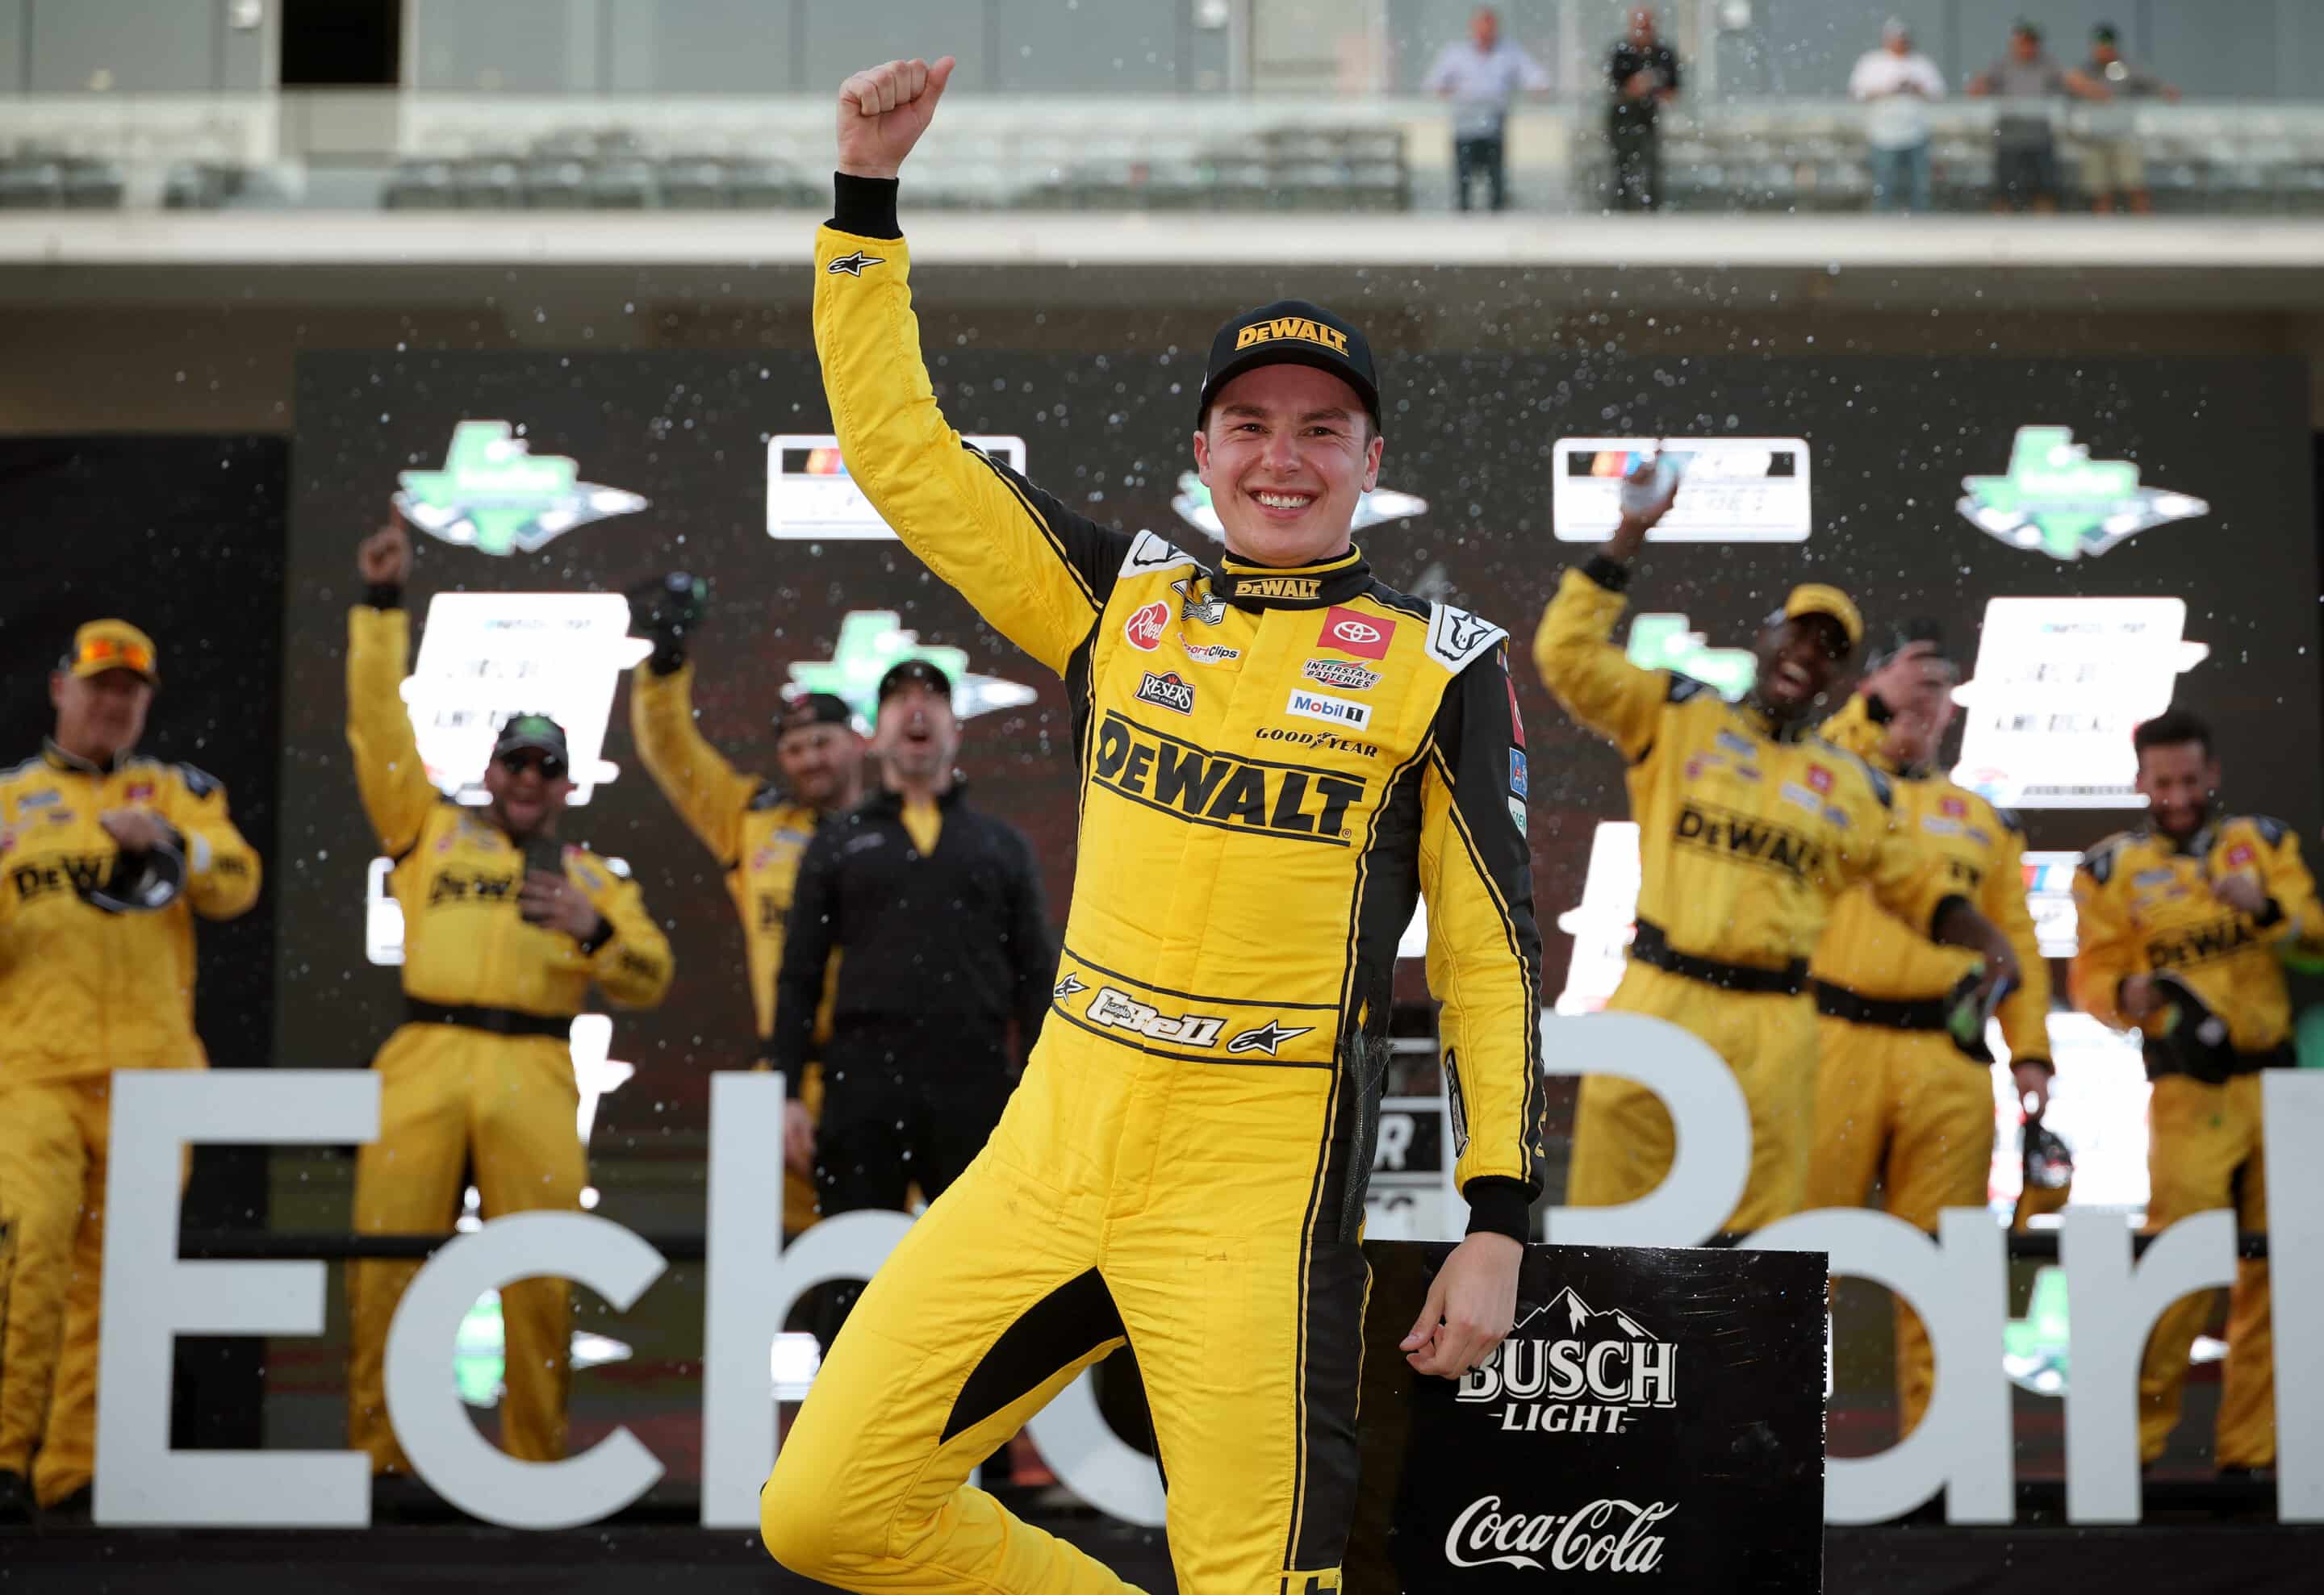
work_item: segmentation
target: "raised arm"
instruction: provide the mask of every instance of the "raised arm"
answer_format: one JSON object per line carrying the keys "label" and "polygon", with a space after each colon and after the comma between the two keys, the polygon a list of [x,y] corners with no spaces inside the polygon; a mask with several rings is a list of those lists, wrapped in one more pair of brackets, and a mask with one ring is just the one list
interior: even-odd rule
{"label": "raised arm", "polygon": [[[1632,566],[1649,532],[1675,501],[1675,483],[1662,500],[1641,513],[1624,510],[1615,533],[1582,567],[1565,571],[1557,593],[1545,612],[1535,639],[1535,662],[1545,685],[1579,723],[1613,742],[1628,761],[1642,758],[1652,741],[1662,711],[1678,684],[1669,671],[1647,670],[1633,663],[1611,636],[1624,608]],[[1642,464],[1633,480],[1644,481],[1650,467]]]}
{"label": "raised arm", "polygon": [[1129,554],[1132,538],[1091,521],[964,443],[938,410],[923,357],[908,282],[909,258],[897,218],[897,171],[928,124],[954,67],[948,56],[934,65],[896,60],[849,78],[839,97],[839,162],[834,217],[817,237],[814,327],[833,424],[850,475],[890,529],[942,579],[960,591],[995,629],[1060,674],[1094,627]]}
{"label": "raised arm", "polygon": [[426,773],[401,687],[409,668],[410,628],[402,595],[410,563],[410,537],[400,523],[392,523],[365,540],[359,551],[358,568],[366,588],[365,601],[350,611],[346,660],[347,733],[362,801],[376,836],[390,856],[400,858],[414,845],[438,794]]}

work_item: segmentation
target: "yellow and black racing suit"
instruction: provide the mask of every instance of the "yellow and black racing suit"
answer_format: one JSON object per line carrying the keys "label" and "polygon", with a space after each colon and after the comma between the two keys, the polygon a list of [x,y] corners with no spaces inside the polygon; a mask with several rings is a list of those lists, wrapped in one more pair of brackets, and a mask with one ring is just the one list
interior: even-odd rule
{"label": "yellow and black racing suit", "polygon": [[[2236,816],[2209,824],[2182,845],[2149,825],[2111,836],[2086,853],[2074,879],[2079,949],[2070,969],[2074,1006],[2116,1028],[2143,1030],[2151,1082],[2148,1229],[2157,1232],[2193,1212],[2228,1207],[2246,1232],[2267,1230],[2260,1070],[2291,1063],[2291,1000],[2280,953],[2312,955],[2324,945],[2324,913],[2295,835],[2280,820]],[[2274,1463],[2273,1365],[2268,1264],[2260,1258],[2241,1259],[2231,1295],[2215,1459],[2221,1467],[2266,1467]],[[2179,1299],[2159,1319],[2146,1347],[2140,1379],[2142,1457],[2158,1458],[2177,1422],[2189,1352],[2211,1308],[2209,1291]],[[2170,1035],[2160,1014],[2135,1027],[2119,1008],[2121,984],[2134,974],[2175,975],[2227,1026],[2226,1044],[2210,1058]],[[2211,882],[2235,873],[2255,878],[2269,899],[2258,917],[2237,911],[2214,895]]]}
{"label": "yellow and black racing suit", "polygon": [[[1816,1010],[1809,996],[1808,963],[1838,898],[1858,880],[1908,926],[1932,927],[1960,891],[1895,821],[1888,781],[1803,724],[1779,730],[1754,707],[1729,704],[1700,681],[1635,665],[1611,640],[1629,570],[1602,556],[1565,573],[1536,636],[1536,659],[1545,682],[1580,723],[1612,741],[1629,764],[1627,783],[1640,835],[1641,882],[1631,957],[1609,1009],[1668,1019],[1702,1037],[1732,1069],[1750,1110],[1752,1142],[1748,1183],[1726,1228],[1748,1231],[1801,1209],[1808,1174],[1816,1078]],[[1593,1074],[1581,1085],[1567,1199],[1573,1205],[1611,1205],[1639,1198],[1660,1184],[1674,1154],[1673,1125],[1658,1097],[1641,1084]]]}
{"label": "yellow and black racing suit", "polygon": [[[1884,909],[1863,887],[1840,900],[1810,964],[1820,1019],[1820,1069],[1807,1208],[1851,1207],[1864,1203],[1877,1179],[1886,1212],[1933,1233],[1946,1207],[1983,1207],[1987,1199],[1996,1130],[1990,1056],[1982,1037],[1965,1051],[1949,1029],[1953,993],[1978,962],[1971,951],[1940,944]],[[2022,976],[1996,1012],[2012,1064],[2050,1064],[2046,1022],[2052,991],[2026,903],[2022,830],[2015,817],[1932,770],[1901,770],[1881,753],[1886,710],[1860,695],[1822,728],[1826,738],[1859,754],[1890,779],[1895,817],[1944,868],[1953,884],[2010,940]],[[1922,1321],[1900,1297],[1895,1304],[1896,1368],[1903,1434],[1917,1426],[1933,1389],[1933,1355]]]}
{"label": "yellow and black racing suit", "polygon": [[[622,865],[575,845],[561,849],[564,874],[597,908],[604,927],[592,943],[524,920],[517,906],[527,862],[519,845],[480,813],[442,798],[425,770],[400,688],[407,668],[410,622],[403,609],[362,605],[349,612],[347,732],[364,812],[394,867],[389,883],[403,912],[405,1019],[373,1060],[382,1078],[381,1136],[358,1152],[353,1222],[359,1233],[444,1231],[457,1221],[465,1181],[474,1178],[484,1218],[532,1210],[577,1211],[586,1175],[568,1032],[593,984],[615,1004],[650,1008],[663,998],[674,970],[668,944]],[[522,1461],[554,1461],[563,1456],[570,1329],[569,1285],[546,1277],[521,1280],[501,1292],[506,1351],[503,1446]],[[391,1318],[417,1264],[367,1260],[351,1266],[350,1443],[370,1454],[375,1472],[409,1471],[384,1411],[383,1353]]]}
{"label": "yellow and black racing suit", "polygon": [[908,252],[894,223],[894,185],[841,177],[840,218],[819,235],[815,326],[830,407],[849,470],[888,524],[995,627],[1066,680],[1084,789],[1076,881],[1047,1022],[991,1141],[881,1269],[835,1345],[762,1496],[767,1545],[792,1569],[853,1589],[1120,1590],[1114,1574],[962,1483],[971,1469],[1084,1367],[1128,1340],[1144,1379],[1164,1471],[1177,1587],[1189,1594],[1335,1589],[1357,1482],[1355,1417],[1368,1269],[1358,1244],[1399,936],[1421,895],[1430,903],[1430,967],[1471,1225],[1523,1237],[1542,1173],[1537,956],[1503,632],[1457,609],[1407,598],[1377,583],[1357,553],[1300,570],[1204,566],[1156,535],[1105,530],[963,444],[935,403],[907,288]]}
{"label": "yellow and black racing suit", "polygon": [[[110,1077],[115,1069],[203,1068],[207,1057],[194,1028],[194,915],[226,920],[245,912],[260,890],[260,860],[232,823],[223,786],[198,769],[131,755],[100,769],[50,742],[42,755],[0,772],[0,1470],[31,1474],[38,1500],[51,1505],[92,1483]],[[121,807],[148,808],[174,829],[183,885],[156,908],[108,908],[89,897],[113,876],[119,850],[98,816]]]}
{"label": "yellow and black racing suit", "polygon": [[[767,1067],[785,927],[802,855],[822,816],[816,809],[784,798],[777,787],[758,776],[737,770],[702,735],[693,721],[691,662],[663,675],[647,659],[632,672],[631,727],[646,770],[721,867],[743,930],[747,976],[759,1045],[758,1067]],[[816,1222],[816,1193],[813,1177],[786,1168],[782,1227],[787,1236],[798,1235]],[[819,1119],[822,1092],[819,1065],[811,1063],[786,1089]],[[814,1031],[817,1046],[828,1038],[835,961]]]}

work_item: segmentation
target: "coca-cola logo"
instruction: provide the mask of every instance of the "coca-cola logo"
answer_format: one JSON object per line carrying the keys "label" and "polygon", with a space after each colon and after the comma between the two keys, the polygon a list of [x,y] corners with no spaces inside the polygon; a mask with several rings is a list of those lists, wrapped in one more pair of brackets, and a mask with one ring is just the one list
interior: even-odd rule
{"label": "coca-cola logo", "polygon": [[1142,651],[1151,651],[1157,648],[1162,639],[1169,613],[1167,604],[1157,600],[1134,612],[1125,622],[1124,635],[1130,644]]}
{"label": "coca-cola logo", "polygon": [[1499,1495],[1479,1498],[1462,1512],[1446,1535],[1445,1554],[1449,1564],[1465,1569],[1499,1564],[1539,1572],[1545,1564],[1535,1554],[1546,1556],[1548,1567],[1560,1571],[1651,1572],[1660,1565],[1664,1539],[1649,1531],[1676,1512],[1677,1503],[1638,1504],[1618,1498],[1600,1498],[1566,1514],[1526,1514],[1503,1510]]}

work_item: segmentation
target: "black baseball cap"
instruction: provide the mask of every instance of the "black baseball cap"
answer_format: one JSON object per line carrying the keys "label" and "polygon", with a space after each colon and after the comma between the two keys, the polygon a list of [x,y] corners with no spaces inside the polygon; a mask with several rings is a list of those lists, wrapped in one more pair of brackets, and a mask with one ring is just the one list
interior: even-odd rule
{"label": "black baseball cap", "polygon": [[810,692],[787,704],[776,717],[775,727],[778,739],[793,731],[817,725],[852,726],[853,713],[844,698],[827,692]]}
{"label": "black baseball cap", "polygon": [[1297,364],[1321,370],[1347,383],[1360,398],[1376,430],[1379,429],[1380,403],[1375,364],[1367,339],[1351,323],[1310,301],[1288,300],[1268,304],[1229,319],[1214,335],[1199,399],[1198,424],[1206,417],[1218,391],[1240,374],[1273,364]]}
{"label": "black baseball cap", "polygon": [[891,696],[907,685],[918,684],[950,700],[954,690],[952,679],[946,672],[930,660],[917,658],[903,660],[891,667],[881,678],[877,689],[877,700],[882,704]]}
{"label": "black baseball cap", "polygon": [[550,716],[538,714],[520,714],[512,716],[499,730],[493,751],[494,760],[518,751],[533,750],[551,756],[569,770],[571,762],[567,734],[563,727]]}
{"label": "black baseball cap", "polygon": [[2112,23],[2100,23],[2094,27],[2092,32],[2093,41],[2098,44],[2113,45],[2118,42],[2119,35],[2117,28]]}

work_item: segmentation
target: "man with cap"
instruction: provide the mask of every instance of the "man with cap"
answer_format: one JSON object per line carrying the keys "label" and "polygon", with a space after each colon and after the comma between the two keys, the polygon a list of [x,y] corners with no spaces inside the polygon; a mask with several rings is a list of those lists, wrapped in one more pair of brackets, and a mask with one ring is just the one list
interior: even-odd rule
{"label": "man with cap", "polygon": [[2113,23],[2101,23],[2092,30],[2091,56],[2081,76],[2105,88],[2111,98],[2103,106],[2085,109],[2080,115],[2082,179],[2095,214],[2109,214],[2116,208],[2117,198],[2135,214],[2152,214],[2153,199],[2147,182],[2144,144],[2135,129],[2137,101],[2157,99],[2176,104],[2181,97],[2181,90],[2151,70],[2126,60],[2119,50],[2119,32]]}
{"label": "man with cap", "polygon": [[[568,1037],[593,986],[613,1003],[637,1009],[659,1004],[673,974],[669,947],[623,864],[556,837],[572,786],[567,733],[547,715],[517,714],[500,729],[483,779],[488,801],[480,810],[452,802],[430,781],[401,690],[410,651],[410,623],[402,598],[412,557],[406,530],[394,521],[362,543],[357,562],[366,595],[349,614],[347,733],[364,813],[393,867],[388,885],[402,910],[404,1019],[373,1060],[382,1078],[381,1136],[358,1150],[353,1226],[363,1234],[449,1231],[458,1217],[464,1185],[473,1178],[485,1219],[524,1210],[577,1211],[586,1176]],[[566,1280],[532,1277],[502,1290],[507,1382],[501,1443],[521,1461],[556,1461],[563,1456],[571,1305]],[[390,1320],[417,1264],[368,1259],[350,1265],[350,1440],[383,1475],[410,1471],[384,1410],[382,1358]]]}
{"label": "man with cap", "polygon": [[[881,781],[866,803],[830,819],[807,845],[798,871],[778,980],[771,1058],[791,1082],[801,1079],[812,1050],[817,1005],[832,989],[828,1037],[822,1046],[825,1099],[816,1142],[815,1176],[824,1216],[872,1208],[904,1211],[911,1184],[931,1202],[943,1194],[987,1142],[1019,1065],[1042,1031],[1056,958],[1030,842],[1013,826],[971,806],[953,762],[960,742],[950,678],[934,663],[912,658],[897,663],[881,678],[872,751]],[[821,1326],[834,1332],[847,1312],[844,1301]]]}
{"label": "man with cap", "polygon": [[135,753],[160,678],[153,641],[124,620],[97,620],[80,626],[49,681],[56,726],[39,755],[0,772],[0,1523],[23,1520],[33,1499],[54,1507],[88,1490],[93,1480],[101,1255],[112,1070],[206,1067],[194,1024],[194,915],[222,920],[244,913],[260,890],[260,860],[232,823],[224,787],[199,769]]}
{"label": "man with cap", "polygon": [[[2268,1230],[2262,1073],[2295,1064],[2286,963],[2324,953],[2324,910],[2295,833],[2281,819],[2226,810],[2218,798],[2223,773],[2211,731],[2200,716],[2175,707],[2135,727],[2136,788],[2149,807],[2143,823],[2103,840],[2083,855],[2073,880],[2079,945],[2069,973],[2074,1007],[2140,1038],[2151,1087],[2148,1227],[2154,1233],[2195,1212],[2228,1208],[2241,1231]],[[2252,1472],[2276,1462],[2270,1264],[2247,1257],[2237,1263],[2226,1331],[2227,1351],[2213,1456],[2221,1471]],[[2210,1291],[2183,1295],[2159,1316],[2145,1346],[2140,1378],[2141,1459],[2159,1460],[2178,1422],[2190,1349],[2211,1312]],[[2313,1155],[2299,1146],[2279,1155]]]}
{"label": "man with cap", "polygon": [[[1809,996],[1809,960],[1841,894],[1861,881],[1882,908],[1940,943],[1970,948],[1986,959],[1975,992],[2019,978],[2011,945],[1898,819],[1889,779],[1814,734],[1815,713],[1863,637],[1861,618],[1847,595],[1821,583],[1795,586],[1757,638],[1755,682],[1746,701],[1730,705],[1702,681],[1632,663],[1611,637],[1647,535],[1675,502],[1675,481],[1654,498],[1656,463],[1640,463],[1614,534],[1583,567],[1567,570],[1536,635],[1536,659],[1545,683],[1580,723],[1612,742],[1625,758],[1632,815],[1640,828],[1641,880],[1630,961],[1609,1008],[1677,1023],[1706,1042],[1731,1069],[1749,1108],[1752,1143],[1747,1185],[1723,1229],[1749,1231],[1801,1209],[1808,1176],[1817,1071],[1817,1010]],[[1615,1205],[1644,1196],[1660,1184],[1674,1156],[1674,1129],[1661,1100],[1641,1083],[1592,1074],[1581,1084],[1566,1201],[1575,1206]]]}
{"label": "man with cap", "polygon": [[[1944,1208],[1985,1205],[1994,1147],[1995,1113],[1985,1007],[1969,1000],[1978,973],[1973,954],[1932,942],[1921,927],[1898,918],[1859,885],[1838,904],[1811,961],[1821,1046],[1808,1208],[1861,1206],[1877,1183],[1884,1210],[1932,1234]],[[2029,1136],[2038,1133],[2052,1071],[2047,1028],[2052,986],[2026,903],[2022,828],[2015,816],[1948,779],[1936,761],[1956,709],[1951,695],[1960,677],[1933,622],[1914,622],[1899,632],[1884,660],[1822,732],[1889,780],[1895,817],[1944,868],[1952,882],[2009,938],[2020,976],[1996,1012]],[[1933,1359],[1924,1325],[1901,1297],[1895,1305],[1901,1439],[1918,1424],[1933,1390]]]}
{"label": "man with cap", "polygon": [[[646,771],[722,868],[742,927],[759,1069],[770,1067],[777,974],[799,860],[818,823],[854,806],[862,793],[863,744],[846,701],[828,692],[787,697],[773,727],[779,783],[735,769],[697,730],[692,696],[696,668],[688,651],[707,603],[707,582],[674,572],[632,590],[632,630],[654,641],[654,651],[632,672],[630,724]],[[787,1237],[803,1232],[816,1217],[813,1169],[815,1125],[823,1091],[812,1048],[799,1077],[790,1080],[786,1130],[783,1226]],[[814,1045],[828,1035],[828,988],[815,1000]]]}
{"label": "man with cap", "polygon": [[964,1485],[982,1456],[1084,1368],[1128,1341],[1144,1380],[1164,1475],[1176,1587],[1189,1592],[1335,1589],[1356,1497],[1355,1413],[1368,1271],[1359,1242],[1378,1098],[1388,1065],[1397,944],[1424,891],[1471,1234],[1445,1260],[1404,1350],[1417,1371],[1456,1378],[1508,1333],[1543,1155],[1536,1007],[1540,967],[1522,816],[1526,775],[1499,627],[1377,582],[1349,533],[1383,453],[1380,383],[1361,333],[1320,306],[1286,300],[1235,317],[1216,334],[1194,412],[1193,458],[1222,520],[1226,551],[1213,569],[1154,534],[1110,530],[962,444],[934,402],[910,301],[895,177],[952,74],[951,60],[886,62],[842,87],[835,217],[818,237],[815,327],[831,412],[851,474],[889,527],[1000,631],[1064,678],[1083,786],[1074,899],[1040,1041],[990,1144],[881,1268],[824,1366],[761,1498],[765,1543],[794,1572],[853,1589],[1120,1590],[1114,1574]]}

